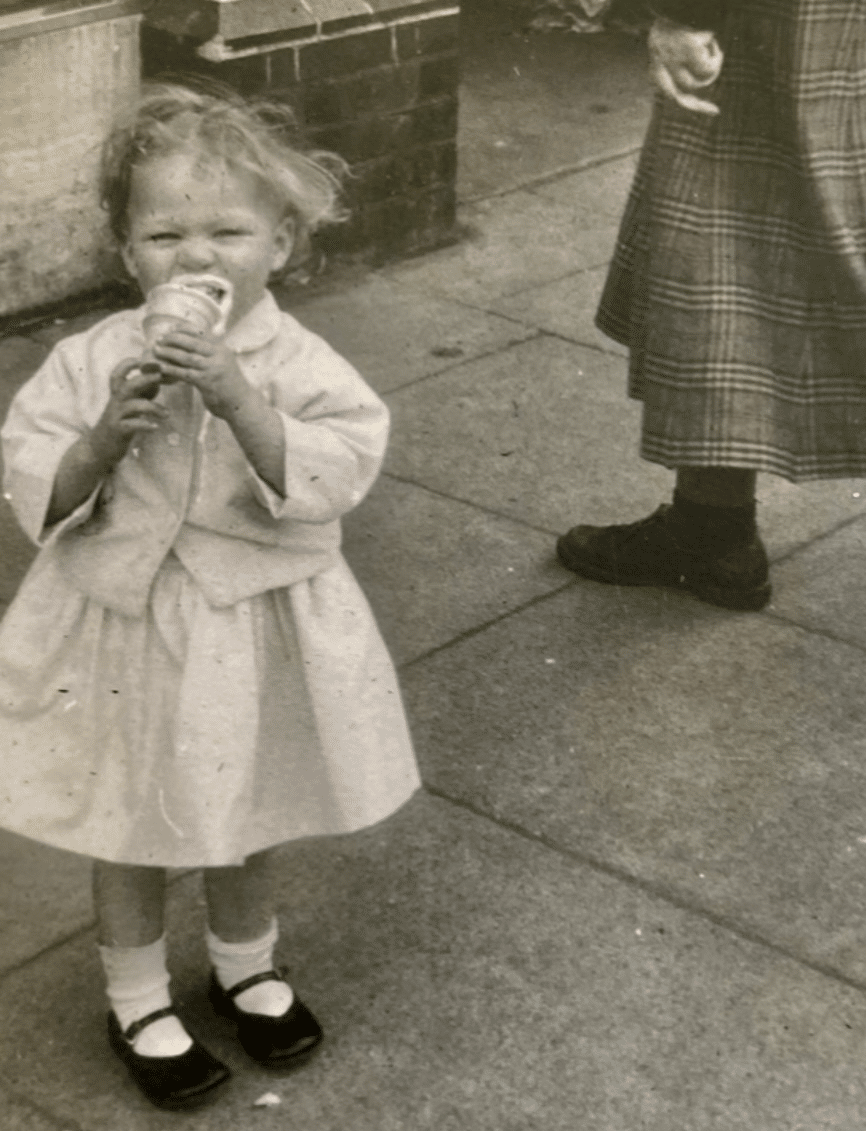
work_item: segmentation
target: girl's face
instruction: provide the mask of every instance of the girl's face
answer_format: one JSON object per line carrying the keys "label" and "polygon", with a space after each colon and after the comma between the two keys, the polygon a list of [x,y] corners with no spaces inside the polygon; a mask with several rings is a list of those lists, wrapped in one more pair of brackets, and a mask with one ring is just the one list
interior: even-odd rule
{"label": "girl's face", "polygon": [[211,273],[225,279],[233,285],[234,301],[228,324],[233,325],[262,299],[270,275],[285,266],[293,246],[294,224],[282,215],[256,178],[242,170],[233,170],[217,160],[205,161],[198,154],[176,153],[152,160],[133,170],[128,215],[128,238],[122,249],[125,265],[146,295],[152,287],[183,274]]}

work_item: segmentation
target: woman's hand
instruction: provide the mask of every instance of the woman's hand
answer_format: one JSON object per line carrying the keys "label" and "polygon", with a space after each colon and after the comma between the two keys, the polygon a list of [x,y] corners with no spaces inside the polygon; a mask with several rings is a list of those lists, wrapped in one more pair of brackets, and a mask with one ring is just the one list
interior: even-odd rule
{"label": "woman's hand", "polygon": [[166,408],[152,400],[154,379],[153,373],[141,372],[139,360],[127,359],[116,366],[110,377],[110,396],[104,412],[90,434],[89,441],[93,456],[101,471],[107,472],[123,457],[131,440],[136,433],[156,430],[167,415]]}
{"label": "woman's hand", "polygon": [[665,19],[657,19],[649,34],[650,70],[653,81],[662,92],[687,110],[708,115],[716,115],[719,111],[715,103],[697,96],[695,92],[712,85],[721,73],[724,56],[713,31],[698,31]]}

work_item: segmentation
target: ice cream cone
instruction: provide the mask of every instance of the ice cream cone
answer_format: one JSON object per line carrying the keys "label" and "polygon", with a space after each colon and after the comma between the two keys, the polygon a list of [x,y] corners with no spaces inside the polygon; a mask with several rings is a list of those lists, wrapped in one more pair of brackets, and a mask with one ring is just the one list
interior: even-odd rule
{"label": "ice cream cone", "polygon": [[233,298],[231,285],[226,281],[215,276],[189,276],[178,277],[166,283],[157,285],[148,294],[143,323],[143,329],[148,346],[152,347],[158,340],[182,322],[188,323],[198,331],[210,330],[218,334],[224,333]]}

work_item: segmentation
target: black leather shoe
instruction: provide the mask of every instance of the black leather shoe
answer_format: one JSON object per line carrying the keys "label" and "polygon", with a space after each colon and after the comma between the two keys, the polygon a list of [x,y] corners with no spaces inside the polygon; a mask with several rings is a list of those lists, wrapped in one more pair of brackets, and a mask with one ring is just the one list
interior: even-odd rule
{"label": "black leather shoe", "polygon": [[267,1068],[290,1069],[305,1064],[324,1037],[321,1027],[307,1007],[296,997],[284,1015],[274,1016],[247,1012],[238,1008],[234,999],[245,990],[257,984],[271,980],[287,982],[285,967],[248,977],[227,991],[222,988],[214,973],[211,979],[209,998],[216,1012],[236,1022],[238,1040],[248,1055]]}
{"label": "black leather shoe", "polygon": [[557,555],[566,568],[594,580],[622,586],[663,586],[683,589],[709,603],[732,610],[758,611],[765,607],[771,596],[766,550],[756,531],[739,544],[722,548],[715,546],[691,548],[676,526],[671,505],[664,504],[646,518],[630,524],[601,527],[582,525],[573,528],[557,540]]}
{"label": "black leather shoe", "polygon": [[132,1041],[148,1025],[175,1012],[171,1006],[154,1012],[135,1022],[124,1033],[113,1011],[108,1014],[108,1033],[110,1046],[126,1066],[132,1078],[146,1098],[157,1107],[168,1110],[182,1110],[197,1107],[216,1097],[217,1092],[230,1078],[230,1070],[194,1040],[188,1051],[176,1056],[164,1057],[143,1056],[135,1052]]}

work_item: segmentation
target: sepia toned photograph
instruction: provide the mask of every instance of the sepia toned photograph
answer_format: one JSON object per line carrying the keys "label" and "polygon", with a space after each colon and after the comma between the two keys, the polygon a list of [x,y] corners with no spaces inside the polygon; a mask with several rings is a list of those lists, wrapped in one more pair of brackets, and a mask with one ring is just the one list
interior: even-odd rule
{"label": "sepia toned photograph", "polygon": [[855,0],[0,0],[0,1130],[5,1131],[700,1131],[862,1131],[866,1124],[866,284],[866,2]]}

